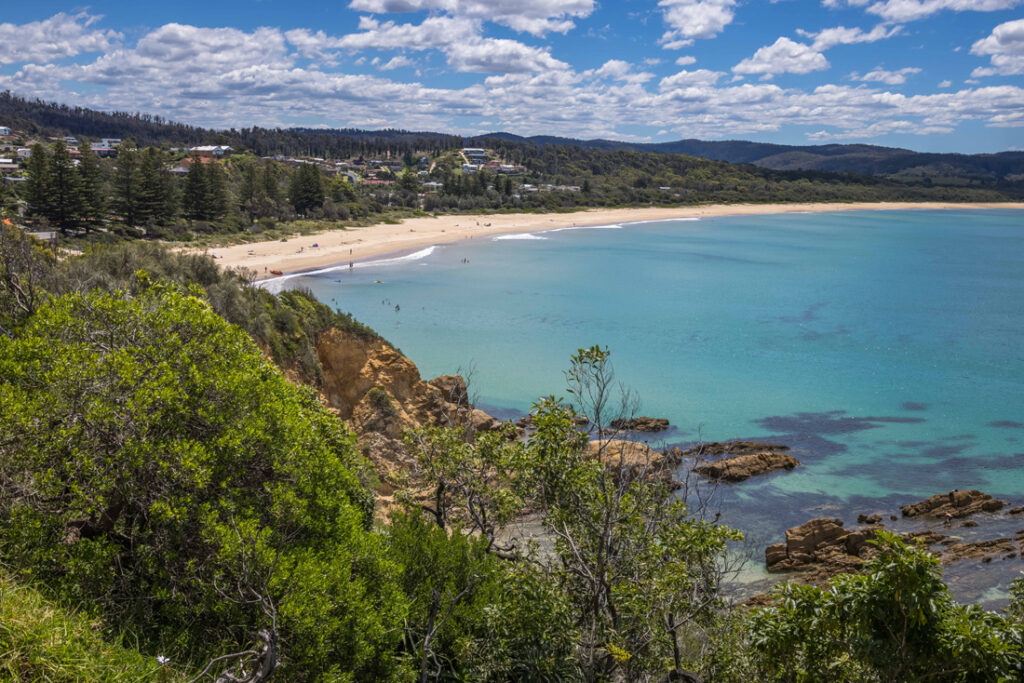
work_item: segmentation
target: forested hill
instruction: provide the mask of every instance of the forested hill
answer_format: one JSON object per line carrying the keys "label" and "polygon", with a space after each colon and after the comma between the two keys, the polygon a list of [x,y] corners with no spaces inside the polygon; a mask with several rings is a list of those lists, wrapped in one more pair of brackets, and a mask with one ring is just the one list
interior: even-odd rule
{"label": "forested hill", "polygon": [[583,140],[550,136],[524,137],[508,133],[496,133],[470,138],[432,132],[415,132],[392,129],[379,130],[295,128],[285,129],[251,128],[216,130],[168,121],[160,116],[125,112],[106,112],[22,98],[9,92],[0,93],[0,124],[33,134],[57,136],[72,135],[96,138],[111,137],[130,139],[143,146],[223,144],[250,150],[259,156],[298,155],[326,158],[343,158],[360,156],[400,156],[411,151],[437,151],[456,148],[466,144],[489,146],[496,140],[529,148],[555,146],[599,150],[680,154],[733,163],[748,163],[776,171],[819,171],[884,176],[907,181],[930,180],[955,184],[967,181],[1004,184],[1024,182],[1024,151],[974,155],[921,153],[906,149],[857,144],[841,145],[794,146],[744,141],[704,141],[693,139],[662,143],[642,144],[608,140]]}
{"label": "forested hill", "polygon": [[433,132],[414,132],[390,129],[374,131],[351,129],[315,129],[309,128],[271,129],[256,127],[237,129],[215,130],[169,121],[157,115],[123,112],[107,112],[37,100],[30,100],[6,91],[0,93],[0,124],[33,135],[63,136],[70,135],[91,138],[115,138],[130,139],[142,147],[167,145],[190,146],[205,144],[229,145],[237,148],[250,150],[259,156],[286,155],[301,155],[328,158],[343,158],[361,155],[372,156],[394,153],[400,155],[411,149],[424,150],[456,148],[462,144],[462,138]]}
{"label": "forested hill", "polygon": [[890,176],[906,180],[958,178],[985,181],[1019,181],[1024,174],[1024,152],[1008,152],[970,155],[960,154],[922,153],[906,149],[860,144],[840,144],[795,146],[737,140],[725,141],[706,141],[691,139],[662,143],[640,144],[599,139],[583,140],[550,136],[524,137],[508,133],[494,133],[484,137],[514,142],[541,145],[570,146],[604,150],[622,150],[682,154],[733,163],[748,163],[774,170],[809,170]]}

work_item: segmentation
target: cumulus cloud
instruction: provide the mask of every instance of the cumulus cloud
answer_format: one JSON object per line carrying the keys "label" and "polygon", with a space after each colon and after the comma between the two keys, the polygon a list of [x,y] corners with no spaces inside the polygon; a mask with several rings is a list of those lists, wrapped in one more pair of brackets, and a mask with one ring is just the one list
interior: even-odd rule
{"label": "cumulus cloud", "polygon": [[415,61],[400,55],[394,57],[389,60],[378,63],[377,68],[382,71],[388,71],[405,67],[411,67],[416,65]]}
{"label": "cumulus cloud", "polygon": [[841,44],[870,43],[897,35],[902,29],[900,25],[890,26],[883,24],[879,24],[870,31],[866,32],[859,28],[849,28],[842,26],[824,29],[818,32],[809,32],[797,28],[797,33],[806,37],[813,39],[812,48],[817,51],[822,51]]}
{"label": "cumulus cloud", "polygon": [[659,42],[667,49],[678,49],[692,44],[694,39],[706,39],[715,37],[729,24],[733,21],[736,0],[660,0],[658,5],[662,10],[663,20],[670,27],[662,36]]}
{"label": "cumulus cloud", "polygon": [[349,5],[350,9],[377,14],[418,12],[424,10],[445,12],[456,17],[465,17],[497,23],[518,31],[540,36],[553,32],[565,33],[575,27],[574,18],[585,18],[594,11],[594,0],[354,0]]}
{"label": "cumulus cloud", "polygon": [[478,38],[470,41],[452,43],[444,48],[449,64],[458,71],[481,73],[513,73],[568,69],[570,65],[552,57],[546,50],[525,45],[517,41],[505,39]]}
{"label": "cumulus cloud", "polygon": [[690,65],[696,63],[697,59],[692,56],[679,56],[675,61],[676,66],[685,66]]}
{"label": "cumulus cloud", "polygon": [[971,54],[986,56],[990,56],[991,68],[976,68],[971,76],[976,77],[994,75],[1011,75],[1024,74],[1024,19],[1019,19],[1001,24],[995,27],[989,36],[974,43],[971,49]]}
{"label": "cumulus cloud", "polygon": [[774,44],[759,48],[752,57],[743,60],[731,69],[734,73],[747,75],[752,74],[763,74],[767,79],[776,74],[787,73],[803,74],[828,68],[829,63],[823,54],[811,46],[793,41],[785,37],[780,37]]}
{"label": "cumulus cloud", "polygon": [[958,11],[996,11],[1010,9],[1020,5],[1023,0],[852,0],[823,0],[823,5],[832,8],[839,8],[844,6],[857,7],[867,7],[867,11],[881,17],[890,22],[907,22],[922,19],[943,10]]}
{"label": "cumulus cloud", "polygon": [[[810,88],[782,87],[774,83],[728,83],[728,74],[706,69],[685,69],[658,80],[649,78],[641,63],[610,59],[589,72],[577,72],[541,47],[482,37],[478,20],[439,14],[416,24],[400,24],[366,16],[355,34],[334,37],[315,30],[282,31],[268,28],[246,31],[170,24],[156,28],[128,46],[112,46],[101,56],[42,65],[24,64],[14,73],[0,73],[0,89],[97,108],[144,111],[195,124],[218,127],[247,125],[278,126],[318,124],[341,127],[393,127],[464,132],[480,124],[516,132],[623,138],[622,130],[663,130],[685,137],[744,136],[783,128],[820,131],[821,138],[864,139],[894,133],[917,135],[950,131],[969,121],[999,128],[1024,126],[1024,88],[1014,85],[939,91],[925,96],[895,93],[883,79]],[[455,68],[486,76],[459,78],[459,86],[432,87],[396,77],[402,70],[355,75],[323,66],[323,60],[368,51],[365,64],[376,58],[376,67],[402,64],[419,50],[439,49]],[[825,57],[813,49],[820,32],[775,62],[761,53],[765,64],[789,63],[786,69],[815,67]],[[1014,33],[1003,28],[976,48],[987,56],[1013,51]],[[313,69],[303,59],[321,59]],[[758,74],[779,72],[766,66]],[[873,30],[845,36],[871,35]]]}
{"label": "cumulus cloud", "polygon": [[850,74],[849,79],[862,82],[878,82],[890,85],[899,85],[905,83],[908,75],[916,74],[921,72],[921,68],[909,67],[893,71],[886,70],[878,67],[862,76],[855,72]]}
{"label": "cumulus cloud", "polygon": [[90,27],[101,18],[82,12],[75,14],[59,13],[47,19],[24,24],[0,23],[0,64],[27,63],[43,63],[92,52],[107,52],[122,35],[112,30],[98,30]]}

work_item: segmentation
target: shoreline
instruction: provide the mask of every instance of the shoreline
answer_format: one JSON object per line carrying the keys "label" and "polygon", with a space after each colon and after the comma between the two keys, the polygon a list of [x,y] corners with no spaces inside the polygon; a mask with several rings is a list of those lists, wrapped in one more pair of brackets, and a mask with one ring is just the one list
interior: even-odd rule
{"label": "shoreline", "polygon": [[549,230],[572,227],[585,227],[690,218],[877,210],[944,210],[1009,209],[1024,210],[1024,203],[875,202],[867,203],[738,204],[666,208],[657,207],[596,209],[566,213],[469,214],[411,218],[400,222],[331,230],[281,241],[270,241],[188,251],[213,254],[221,267],[250,269],[255,272],[257,281],[279,276],[268,271],[278,270],[285,275],[357,261],[403,251],[415,250],[477,237]]}

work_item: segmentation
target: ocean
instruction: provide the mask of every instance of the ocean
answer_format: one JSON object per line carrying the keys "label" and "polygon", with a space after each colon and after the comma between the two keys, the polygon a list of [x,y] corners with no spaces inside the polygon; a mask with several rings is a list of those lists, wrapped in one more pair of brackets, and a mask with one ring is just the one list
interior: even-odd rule
{"label": "ocean", "polygon": [[[596,344],[609,347],[618,379],[640,395],[640,414],[669,418],[674,428],[655,437],[659,443],[684,445],[700,440],[757,439],[790,445],[803,466],[720,488],[715,497],[724,521],[746,532],[752,561],[744,579],[758,581],[765,544],[783,540],[784,529],[817,516],[840,517],[851,527],[860,513],[882,512],[889,527],[903,531],[914,524],[887,519],[903,504],[952,489],[978,488],[1019,506],[1024,502],[1024,214],[1013,209],[812,213],[673,220],[478,238],[268,283],[268,287],[302,287],[379,331],[417,364],[425,378],[456,372],[468,373],[477,404],[500,416],[518,416],[542,395],[564,395],[564,371],[574,350]],[[997,605],[1024,562],[1017,558],[988,564],[960,564],[946,571],[958,597]],[[1001,514],[973,529],[956,529],[967,540],[1010,535],[1024,527],[1024,516]]]}

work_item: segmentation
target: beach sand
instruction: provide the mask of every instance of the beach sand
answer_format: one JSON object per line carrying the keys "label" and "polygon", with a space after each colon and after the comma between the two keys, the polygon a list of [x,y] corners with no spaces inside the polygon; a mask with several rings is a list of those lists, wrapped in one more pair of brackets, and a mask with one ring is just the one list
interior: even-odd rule
{"label": "beach sand", "polygon": [[388,253],[414,250],[432,245],[448,243],[490,235],[548,230],[562,227],[603,225],[655,220],[742,215],[871,210],[999,209],[1024,209],[1024,203],[963,204],[949,203],[806,203],[802,204],[741,204],[667,208],[632,208],[598,209],[569,213],[534,214],[449,215],[406,219],[398,224],[384,224],[335,230],[278,241],[259,242],[202,250],[214,255],[222,267],[251,269],[259,279],[271,277],[270,269],[290,273],[362,260]]}

